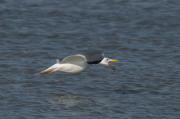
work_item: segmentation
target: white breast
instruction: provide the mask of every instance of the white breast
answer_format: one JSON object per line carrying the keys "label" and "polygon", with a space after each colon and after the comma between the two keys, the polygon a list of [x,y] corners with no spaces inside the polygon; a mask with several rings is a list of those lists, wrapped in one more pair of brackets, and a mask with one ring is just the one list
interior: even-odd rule
{"label": "white breast", "polygon": [[84,57],[77,55],[71,55],[73,56],[69,56],[63,59],[59,64],[61,65],[59,69],[57,70],[59,71],[71,73],[78,73],[83,71],[90,67],[90,66],[86,61]]}
{"label": "white breast", "polygon": [[61,69],[59,70],[63,72],[74,73],[79,73],[85,70],[91,66],[85,63],[80,65],[71,64],[67,63],[65,64],[61,64]]}

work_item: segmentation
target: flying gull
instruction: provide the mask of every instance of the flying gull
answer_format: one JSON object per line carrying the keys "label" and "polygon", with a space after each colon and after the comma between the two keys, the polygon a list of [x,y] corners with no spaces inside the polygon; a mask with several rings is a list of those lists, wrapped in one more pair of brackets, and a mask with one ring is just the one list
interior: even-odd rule
{"label": "flying gull", "polygon": [[59,71],[71,73],[79,73],[84,71],[90,67],[91,66],[99,64],[103,65],[108,66],[114,70],[115,70],[111,65],[110,67],[109,62],[118,62],[118,60],[112,59],[111,59],[104,57],[104,53],[102,52],[91,52],[89,53],[85,53],[74,55],[69,56],[65,57],[61,62],[58,58],[57,61],[58,62],[47,69],[39,73],[42,74],[49,74],[53,72]]}

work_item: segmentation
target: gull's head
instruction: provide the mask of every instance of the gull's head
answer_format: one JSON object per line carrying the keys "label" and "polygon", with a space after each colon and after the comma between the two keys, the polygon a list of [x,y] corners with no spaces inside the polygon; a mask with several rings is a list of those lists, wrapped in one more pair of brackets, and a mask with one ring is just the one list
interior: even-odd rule
{"label": "gull's head", "polygon": [[115,70],[112,66],[109,65],[109,62],[118,62],[118,60],[114,59],[110,59],[105,57],[100,63],[100,64],[108,66],[112,69]]}

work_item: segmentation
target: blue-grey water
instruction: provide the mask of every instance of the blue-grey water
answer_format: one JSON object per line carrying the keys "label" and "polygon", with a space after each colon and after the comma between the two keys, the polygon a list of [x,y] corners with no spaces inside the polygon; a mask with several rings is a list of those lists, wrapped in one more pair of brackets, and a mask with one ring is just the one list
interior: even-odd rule
{"label": "blue-grey water", "polygon": [[[0,0],[0,86],[0,118],[3,119],[98,119],[180,119],[180,1],[176,0],[81,0]],[[110,63],[116,69],[115,71],[105,66],[93,66],[84,72],[77,74],[72,74],[60,72],[45,75],[33,75],[43,70],[56,63],[56,59],[65,57],[71,55],[87,52],[92,50],[104,51],[106,57],[120,60],[119,63]]]}

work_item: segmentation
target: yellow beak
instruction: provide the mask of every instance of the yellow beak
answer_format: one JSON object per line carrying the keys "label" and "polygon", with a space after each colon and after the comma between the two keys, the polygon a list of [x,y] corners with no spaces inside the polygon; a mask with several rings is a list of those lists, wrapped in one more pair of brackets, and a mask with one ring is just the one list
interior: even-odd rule
{"label": "yellow beak", "polygon": [[109,64],[109,67],[114,70],[116,70],[111,66]]}
{"label": "yellow beak", "polygon": [[[120,62],[118,60],[114,59],[109,62]],[[114,70],[116,70],[111,66],[109,65],[110,68]],[[108,64],[109,64],[109,63],[108,62]]]}
{"label": "yellow beak", "polygon": [[118,60],[114,59],[109,62],[120,62]]}

